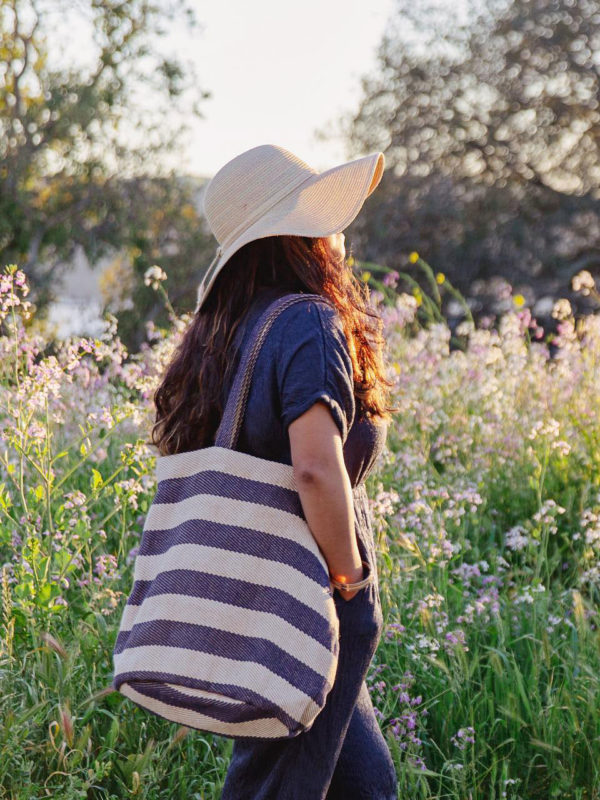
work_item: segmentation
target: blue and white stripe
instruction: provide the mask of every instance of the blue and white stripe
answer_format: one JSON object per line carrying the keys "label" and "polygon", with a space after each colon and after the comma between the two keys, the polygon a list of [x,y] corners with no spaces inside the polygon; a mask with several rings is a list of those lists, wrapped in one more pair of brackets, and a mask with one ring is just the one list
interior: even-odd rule
{"label": "blue and white stripe", "polygon": [[339,628],[326,563],[303,517],[291,466],[216,446],[157,459],[158,490],[145,520],[140,549],[134,566],[134,585],[123,613],[114,651],[114,688],[156,714],[189,726],[225,735],[276,738],[292,736],[308,728],[323,706],[334,681],[337,666]]}

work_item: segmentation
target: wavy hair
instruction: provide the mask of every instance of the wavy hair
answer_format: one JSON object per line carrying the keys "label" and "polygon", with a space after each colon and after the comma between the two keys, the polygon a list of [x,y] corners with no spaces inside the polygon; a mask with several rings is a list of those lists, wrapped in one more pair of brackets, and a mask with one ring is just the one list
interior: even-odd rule
{"label": "wavy hair", "polygon": [[357,413],[387,421],[398,408],[387,405],[392,382],[386,379],[383,352],[382,320],[369,304],[369,290],[365,283],[354,276],[348,261],[332,248],[328,239],[282,235],[262,238],[248,243],[233,255],[217,276],[206,299],[184,333],[154,395],[156,415],[149,444],[155,445],[162,456],[212,446],[224,409],[220,397],[224,380],[229,379],[233,361],[231,349],[236,330],[260,287],[276,286],[290,291],[320,294],[334,302],[338,311],[352,359]]}

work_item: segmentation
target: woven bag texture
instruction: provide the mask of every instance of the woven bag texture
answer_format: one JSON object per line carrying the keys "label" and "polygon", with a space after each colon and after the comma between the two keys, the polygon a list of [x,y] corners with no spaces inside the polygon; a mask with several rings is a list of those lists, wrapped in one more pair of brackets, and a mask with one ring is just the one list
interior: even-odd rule
{"label": "woven bag texture", "polygon": [[277,298],[263,313],[254,326],[236,374],[213,446],[156,458],[157,491],[145,519],[140,546],[134,565],[133,586],[123,612],[113,654],[113,687],[141,707],[161,717],[200,730],[234,738],[278,739],[294,737],[310,728],[323,706],[335,680],[339,650],[339,625],[326,562],[305,520],[291,466],[235,451],[255,362],[262,344],[276,316],[293,303],[325,298],[314,294],[295,294]]}

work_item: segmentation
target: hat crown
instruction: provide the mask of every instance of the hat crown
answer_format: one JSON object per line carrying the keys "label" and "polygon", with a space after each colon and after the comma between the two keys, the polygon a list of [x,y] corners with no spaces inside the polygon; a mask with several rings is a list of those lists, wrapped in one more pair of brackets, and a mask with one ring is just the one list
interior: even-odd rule
{"label": "hat crown", "polygon": [[292,153],[277,145],[260,145],[241,154],[224,165],[209,182],[204,195],[204,213],[213,233],[220,244],[226,244],[238,236],[285,196],[302,184],[319,173]]}

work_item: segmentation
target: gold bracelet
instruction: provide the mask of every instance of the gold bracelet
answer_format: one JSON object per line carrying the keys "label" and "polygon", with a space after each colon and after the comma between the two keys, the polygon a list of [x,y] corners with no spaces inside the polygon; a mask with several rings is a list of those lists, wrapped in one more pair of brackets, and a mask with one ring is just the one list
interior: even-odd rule
{"label": "gold bracelet", "polygon": [[373,581],[373,575],[369,563],[363,560],[362,565],[367,568],[368,573],[366,578],[364,578],[357,582],[351,583],[344,583],[335,579],[330,575],[330,581],[332,585],[342,591],[352,591],[356,589],[361,589]]}

